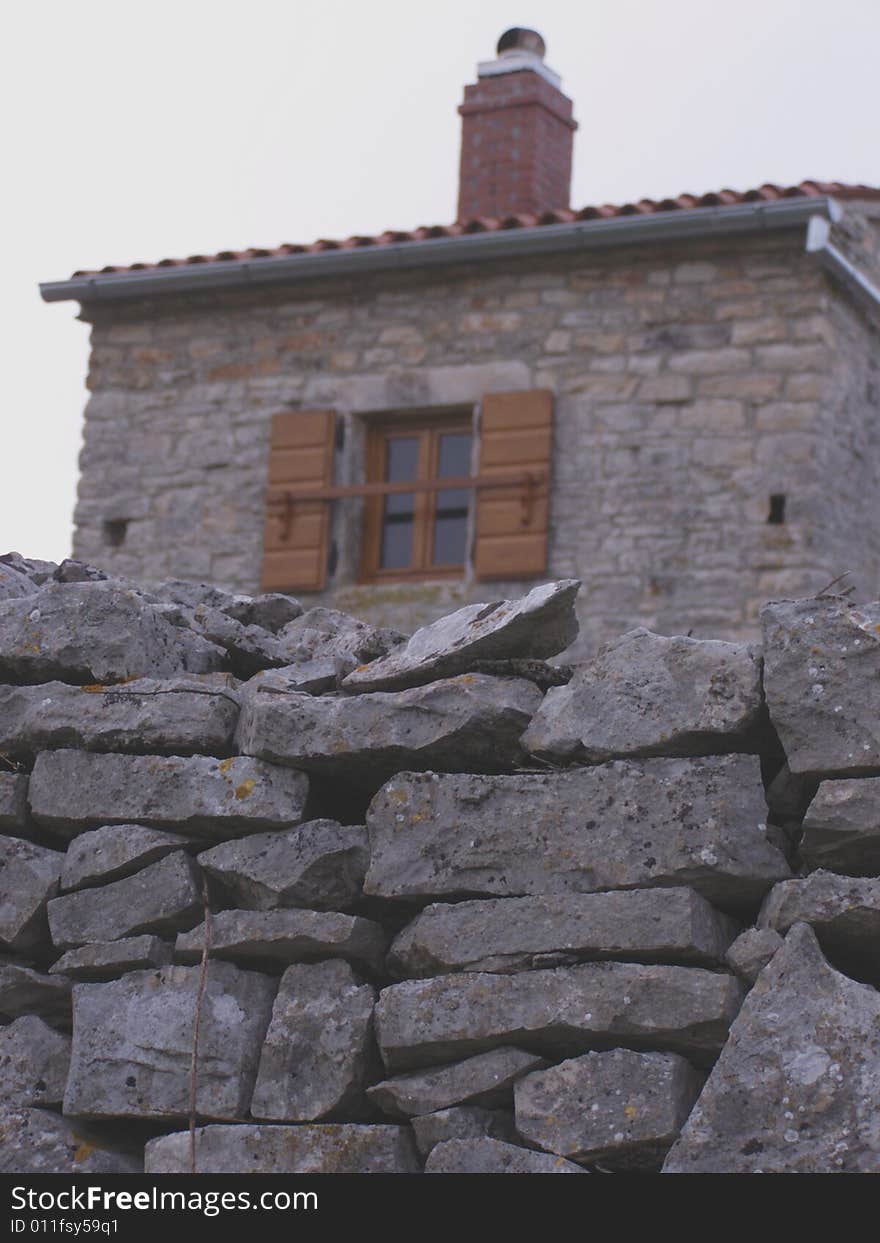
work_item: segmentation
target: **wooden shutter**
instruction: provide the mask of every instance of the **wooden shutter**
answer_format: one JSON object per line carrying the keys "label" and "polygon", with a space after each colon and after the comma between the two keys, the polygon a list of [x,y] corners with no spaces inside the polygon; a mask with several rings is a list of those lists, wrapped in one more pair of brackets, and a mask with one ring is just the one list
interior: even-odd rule
{"label": "wooden shutter", "polygon": [[262,578],[262,589],[270,591],[319,591],[325,586],[328,549],[330,506],[328,501],[295,502],[292,509],[284,509],[285,492],[326,487],[332,483],[335,435],[335,412],[327,410],[280,412],[272,420]]}
{"label": "wooden shutter", "polygon": [[485,395],[481,403],[479,475],[507,474],[520,471],[542,479],[532,490],[529,505],[523,505],[524,490],[517,486],[480,489],[477,494],[474,562],[477,579],[518,579],[546,575],[552,442],[553,396],[548,389]]}

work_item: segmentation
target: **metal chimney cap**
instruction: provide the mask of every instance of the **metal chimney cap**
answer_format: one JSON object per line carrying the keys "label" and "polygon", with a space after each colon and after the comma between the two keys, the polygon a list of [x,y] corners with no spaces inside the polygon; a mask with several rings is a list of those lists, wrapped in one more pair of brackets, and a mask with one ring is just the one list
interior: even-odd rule
{"label": "metal chimney cap", "polygon": [[502,34],[496,46],[496,52],[498,56],[526,51],[543,60],[546,50],[546,46],[543,38],[538,32],[527,28],[514,27],[509,29]]}

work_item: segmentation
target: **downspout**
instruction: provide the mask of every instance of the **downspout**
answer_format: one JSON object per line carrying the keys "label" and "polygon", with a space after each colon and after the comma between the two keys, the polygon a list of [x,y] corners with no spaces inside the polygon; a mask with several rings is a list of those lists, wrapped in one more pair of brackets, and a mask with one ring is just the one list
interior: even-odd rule
{"label": "downspout", "polygon": [[880,312],[880,288],[875,284],[848,259],[830,240],[833,216],[829,219],[816,215],[809,220],[807,231],[806,252],[817,256],[820,262],[829,274],[845,286],[853,295],[860,304],[875,312]]}

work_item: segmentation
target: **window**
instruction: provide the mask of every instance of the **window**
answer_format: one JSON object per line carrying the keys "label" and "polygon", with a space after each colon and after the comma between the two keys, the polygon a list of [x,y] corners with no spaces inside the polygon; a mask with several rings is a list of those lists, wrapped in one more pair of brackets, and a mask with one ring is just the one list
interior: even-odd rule
{"label": "window", "polygon": [[[470,477],[473,439],[471,415],[438,419],[411,419],[372,425],[367,436],[367,483],[397,484],[400,489],[383,496],[368,496],[366,504],[362,560],[362,577],[369,581],[431,576],[460,575],[466,560],[471,491],[467,488],[433,488],[443,480]],[[406,483],[422,485],[410,492],[405,489]]]}
{"label": "window", "polygon": [[[334,410],[286,410],[273,416],[270,426],[261,589],[268,591],[321,592],[359,579],[369,583],[472,576],[478,580],[520,581],[547,575],[553,432],[553,395],[545,389],[483,394],[477,410],[384,416],[351,414],[343,421]],[[349,432],[355,424],[366,429],[366,445]],[[362,501],[363,523],[358,529],[357,510],[349,506]],[[361,547],[360,567],[352,565],[356,547]],[[352,482],[336,483],[337,472]]]}

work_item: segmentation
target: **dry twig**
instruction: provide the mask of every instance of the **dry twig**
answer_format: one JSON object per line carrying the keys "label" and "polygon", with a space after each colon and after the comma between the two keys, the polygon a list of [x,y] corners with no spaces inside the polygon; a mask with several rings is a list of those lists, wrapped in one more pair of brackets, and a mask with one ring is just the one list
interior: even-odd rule
{"label": "dry twig", "polygon": [[204,937],[194,1017],[190,1081],[189,1112],[189,1137],[190,1173],[196,1174],[196,1140],[195,1135],[196,1123],[198,1062],[198,1048],[203,998],[207,980],[207,972],[213,932],[213,924],[209,896],[207,875],[203,874],[202,881],[202,894],[204,909]]}

